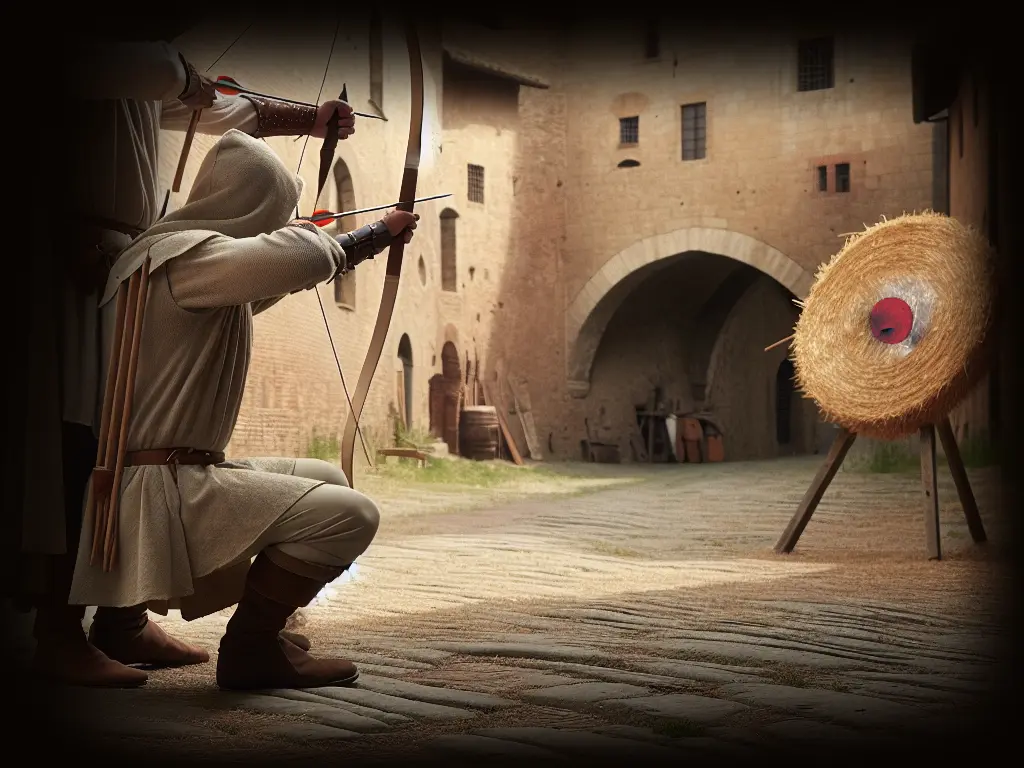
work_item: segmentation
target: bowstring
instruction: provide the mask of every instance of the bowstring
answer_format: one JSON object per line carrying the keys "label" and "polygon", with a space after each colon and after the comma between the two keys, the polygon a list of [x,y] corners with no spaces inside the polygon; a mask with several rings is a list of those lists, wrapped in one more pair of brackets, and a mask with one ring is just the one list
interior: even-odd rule
{"label": "bowstring", "polygon": [[[336,364],[350,413],[354,414],[354,406],[347,385],[338,353],[330,330],[329,323],[323,301],[318,288],[314,288],[323,320],[326,333]],[[319,106],[329,72],[330,65],[340,30],[341,16],[339,11],[325,70],[315,103]],[[368,449],[357,419],[356,428],[367,462],[372,465]],[[310,136],[308,133],[301,149],[296,175],[299,175]],[[314,211],[323,190],[319,190],[313,205]],[[300,210],[297,202],[295,212],[295,218],[300,218]]]}

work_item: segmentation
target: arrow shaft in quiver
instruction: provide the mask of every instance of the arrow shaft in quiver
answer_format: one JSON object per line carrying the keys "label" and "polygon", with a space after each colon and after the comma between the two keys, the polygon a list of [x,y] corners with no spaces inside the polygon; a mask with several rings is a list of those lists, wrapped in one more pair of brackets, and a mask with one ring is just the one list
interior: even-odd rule
{"label": "arrow shaft in quiver", "polygon": [[94,469],[87,499],[86,518],[92,526],[93,536],[89,563],[94,565],[99,557],[105,572],[112,570],[116,561],[120,492],[130,427],[137,370],[148,290],[150,262],[149,258],[118,290],[117,309],[100,429],[97,465]]}

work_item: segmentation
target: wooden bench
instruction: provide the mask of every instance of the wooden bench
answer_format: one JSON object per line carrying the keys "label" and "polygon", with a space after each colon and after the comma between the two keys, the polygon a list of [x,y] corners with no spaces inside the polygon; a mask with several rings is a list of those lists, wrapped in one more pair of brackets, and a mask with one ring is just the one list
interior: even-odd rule
{"label": "wooden bench", "polygon": [[378,449],[376,455],[378,464],[383,463],[388,456],[403,458],[415,459],[421,468],[426,467],[426,462],[430,456],[425,452],[418,449],[410,448],[389,448],[387,449]]}

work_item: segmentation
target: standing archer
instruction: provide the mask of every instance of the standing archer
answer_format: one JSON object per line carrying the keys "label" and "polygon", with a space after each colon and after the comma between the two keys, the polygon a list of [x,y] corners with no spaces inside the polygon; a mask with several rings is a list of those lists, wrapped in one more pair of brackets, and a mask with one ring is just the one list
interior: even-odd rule
{"label": "standing archer", "polygon": [[[206,652],[167,635],[158,625],[149,622],[145,605],[98,609],[88,639],[81,626],[85,607],[68,605],[80,530],[85,487],[96,458],[98,419],[103,387],[98,299],[116,255],[159,217],[159,134],[162,129],[185,130],[197,108],[202,110],[197,130],[217,136],[234,127],[256,137],[291,135],[327,136],[329,120],[338,139],[345,140],[354,132],[353,112],[347,104],[333,100],[316,107],[254,95],[225,96],[173,47],[156,36],[133,32],[116,41],[82,43],[63,63],[70,69],[59,81],[70,83],[75,106],[67,135],[59,127],[62,153],[44,152],[43,162],[52,164],[39,179],[67,178],[72,222],[54,239],[52,223],[38,219],[32,264],[34,284],[56,286],[34,296],[24,356],[27,370],[22,397],[10,397],[11,413],[24,447],[7,462],[11,503],[4,506],[12,518],[3,542],[10,547],[4,589],[23,605],[36,607],[34,672],[60,683],[93,686],[137,686],[147,681],[146,672],[125,665],[142,664],[157,666],[203,663],[210,658]],[[51,197],[53,189],[36,189],[39,199]]]}

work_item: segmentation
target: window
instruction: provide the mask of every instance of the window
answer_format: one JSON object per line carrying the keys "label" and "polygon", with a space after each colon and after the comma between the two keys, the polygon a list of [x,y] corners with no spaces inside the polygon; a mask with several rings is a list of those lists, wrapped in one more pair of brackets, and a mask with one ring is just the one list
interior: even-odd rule
{"label": "window", "polygon": [[[356,205],[352,177],[348,168],[343,160],[337,159],[333,171],[334,175],[336,210],[342,212],[356,209]],[[336,305],[343,309],[356,310],[356,272],[352,271],[347,274],[339,277],[333,282],[334,298]],[[338,234],[352,231],[356,226],[355,216],[346,216],[336,220],[335,230]]]}
{"label": "window", "polygon": [[819,192],[827,192],[828,187],[827,184],[828,181],[827,166],[817,166],[817,188]]}
{"label": "window", "polygon": [[657,59],[660,55],[660,38],[657,21],[655,20],[648,20],[646,24],[645,33],[645,57],[648,59]]}
{"label": "window", "polygon": [[441,255],[441,270],[442,290],[452,292],[457,290],[456,230],[458,214],[453,209],[444,209],[440,215]]}
{"label": "window", "polygon": [[370,100],[379,111],[383,111],[383,27],[379,10],[375,8],[371,11],[369,34],[369,72]]}
{"label": "window", "polygon": [[850,166],[847,162],[835,165],[835,191],[838,193],[848,193],[850,190]]}
{"label": "window", "polygon": [[468,189],[467,194],[469,202],[484,203],[484,168],[481,166],[470,164],[468,166]]}
{"label": "window", "polygon": [[682,109],[682,157],[683,161],[704,159],[706,155],[706,102],[684,105]]}
{"label": "window", "polygon": [[620,144],[625,145],[634,145],[638,143],[639,121],[639,116],[620,118]]}
{"label": "window", "polygon": [[800,41],[798,45],[798,91],[810,91],[834,88],[834,40],[830,37],[808,40]]}

